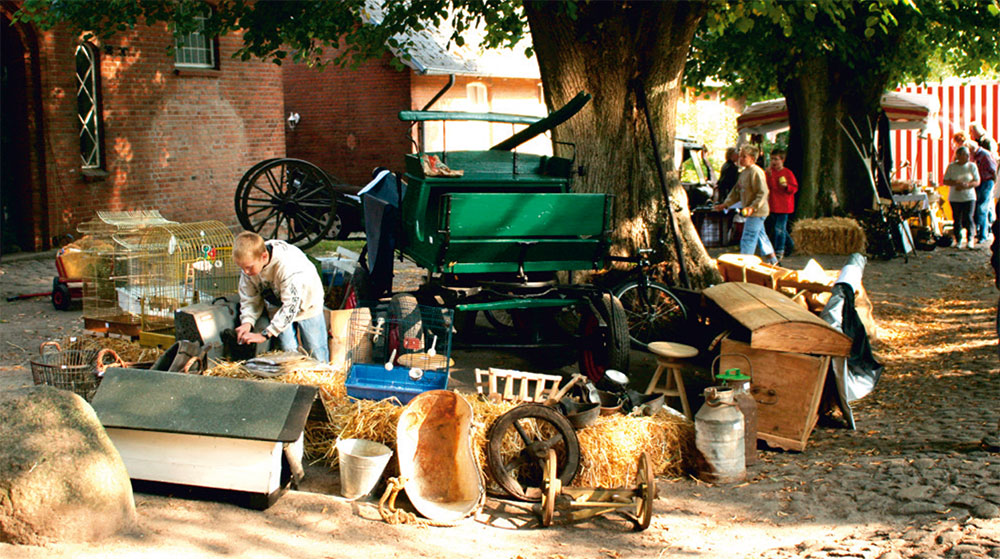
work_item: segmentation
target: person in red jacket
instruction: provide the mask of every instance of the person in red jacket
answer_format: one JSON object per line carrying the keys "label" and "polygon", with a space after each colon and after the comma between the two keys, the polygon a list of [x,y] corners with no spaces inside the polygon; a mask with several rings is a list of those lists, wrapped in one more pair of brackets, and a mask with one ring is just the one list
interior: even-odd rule
{"label": "person in red jacket", "polygon": [[784,166],[786,150],[775,148],[770,155],[770,164],[766,174],[766,178],[769,191],[769,200],[770,212],[774,222],[774,243],[775,255],[780,262],[786,251],[790,254],[794,249],[794,243],[787,229],[789,217],[794,213],[795,203],[795,194],[798,189],[798,183],[793,173]]}

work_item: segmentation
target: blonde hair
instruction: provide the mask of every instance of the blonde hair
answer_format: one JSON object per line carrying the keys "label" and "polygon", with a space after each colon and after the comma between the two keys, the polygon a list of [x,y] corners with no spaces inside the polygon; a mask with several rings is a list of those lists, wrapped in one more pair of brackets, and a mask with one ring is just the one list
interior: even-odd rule
{"label": "blonde hair", "polygon": [[756,159],[760,152],[756,146],[750,145],[745,145],[740,148],[739,155],[747,155],[752,158]]}
{"label": "blonde hair", "polygon": [[259,258],[266,250],[263,238],[256,233],[248,231],[243,231],[236,236],[233,243],[232,253],[234,262],[239,263],[245,263]]}

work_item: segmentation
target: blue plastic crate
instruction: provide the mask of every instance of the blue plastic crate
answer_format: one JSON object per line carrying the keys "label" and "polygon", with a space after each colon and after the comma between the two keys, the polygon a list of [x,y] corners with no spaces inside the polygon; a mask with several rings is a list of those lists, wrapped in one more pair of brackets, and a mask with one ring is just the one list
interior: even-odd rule
{"label": "blue plastic crate", "polygon": [[396,366],[391,370],[387,371],[383,365],[371,364],[352,364],[346,382],[346,389],[348,396],[358,399],[381,400],[392,397],[397,398],[401,404],[405,404],[419,394],[427,391],[447,388],[449,377],[448,373],[436,371],[424,371],[422,378],[414,380],[409,377],[409,367]]}

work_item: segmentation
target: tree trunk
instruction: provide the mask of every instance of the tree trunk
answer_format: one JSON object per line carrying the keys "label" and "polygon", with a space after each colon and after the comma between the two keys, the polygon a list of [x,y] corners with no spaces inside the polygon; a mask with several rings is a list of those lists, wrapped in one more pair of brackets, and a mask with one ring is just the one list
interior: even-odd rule
{"label": "tree trunk", "polygon": [[[850,130],[855,141],[864,148],[874,150],[874,133],[880,109],[879,104],[895,65],[892,61],[907,55],[900,46],[905,33],[900,32],[865,41],[860,48],[865,51],[856,54],[847,62],[830,53],[799,60],[793,76],[780,86],[786,98],[790,127],[788,166],[799,179],[800,187],[795,214],[801,218],[848,214],[858,216],[865,210],[873,208],[876,196],[872,183],[874,168],[865,164],[841,125]],[[861,36],[864,31],[866,14],[862,14],[851,23],[854,34]],[[897,29],[907,29],[902,23]]]}
{"label": "tree trunk", "polygon": [[[682,255],[691,287],[699,288],[721,281],[694,227],[673,158],[676,104],[681,91],[681,76],[691,38],[706,8],[703,2],[599,2],[575,4],[576,17],[569,17],[566,3],[531,0],[524,2],[548,106],[556,109],[582,90],[594,95],[593,101],[575,116],[552,132],[557,154],[575,158],[585,171],[573,182],[576,192],[606,192],[614,195],[613,253],[632,254],[637,247],[652,247],[668,262],[666,282],[681,285],[681,263],[677,256],[654,159],[650,133],[632,85],[634,79],[644,84],[656,138],[667,173],[667,185],[679,234]],[[557,142],[570,142],[574,147],[563,146]]]}

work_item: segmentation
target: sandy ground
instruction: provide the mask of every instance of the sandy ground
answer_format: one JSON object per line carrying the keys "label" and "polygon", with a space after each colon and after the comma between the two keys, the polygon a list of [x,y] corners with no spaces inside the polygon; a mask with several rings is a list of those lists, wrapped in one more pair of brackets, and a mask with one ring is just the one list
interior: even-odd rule
{"label": "sandy ground", "polygon": [[[988,267],[988,250],[940,249],[886,262],[870,261],[864,276],[879,328],[875,355],[887,368],[875,392],[855,404],[857,431],[819,425],[804,452],[762,451],[760,463],[749,469],[749,482],[738,486],[710,486],[689,478],[660,480],[651,528],[637,534],[621,517],[607,516],[575,524],[557,516],[555,527],[541,529],[532,506],[489,499],[482,512],[455,527],[386,524],[380,519],[374,502],[348,502],[338,496],[339,480],[322,466],[311,466],[302,489],[285,494],[270,510],[260,512],[190,496],[135,493],[139,522],[134,530],[103,542],[32,547],[0,544],[0,557],[317,557],[498,557],[502,558],[639,557],[1000,557],[1000,454],[984,451],[978,441],[1000,421],[1000,373],[993,320],[997,296]],[[31,384],[27,361],[41,341],[78,332],[82,324],[80,311],[55,312],[46,297],[0,304],[0,391]],[[5,296],[49,290],[53,271],[51,256],[0,261],[0,292]],[[458,353],[457,386],[468,383],[468,364],[486,365],[490,354]],[[845,260],[843,256],[816,257],[826,269],[838,269]],[[632,371],[652,370],[649,359],[637,354]],[[795,255],[784,260],[788,267],[801,267],[809,257]],[[530,364],[508,355],[503,364],[530,369]]]}

